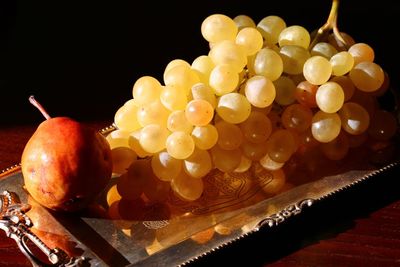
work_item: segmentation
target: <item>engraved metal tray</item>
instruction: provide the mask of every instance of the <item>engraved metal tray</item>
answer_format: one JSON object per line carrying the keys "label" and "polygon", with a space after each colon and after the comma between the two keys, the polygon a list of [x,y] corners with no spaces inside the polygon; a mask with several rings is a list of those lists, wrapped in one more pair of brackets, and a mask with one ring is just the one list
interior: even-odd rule
{"label": "engraved metal tray", "polygon": [[[205,189],[200,199],[192,202],[186,202],[179,199],[171,193],[167,202],[146,207],[137,218],[129,220],[109,220],[102,209],[102,197],[94,208],[80,214],[68,215],[55,213],[40,206],[23,190],[23,178],[18,165],[3,171],[0,175],[0,191],[8,190],[17,193],[23,203],[29,203],[32,207],[27,214],[35,224],[31,229],[50,247],[59,247],[64,250],[71,256],[88,258],[91,266],[168,266],[185,265],[203,256],[213,252],[260,230],[265,227],[273,227],[293,216],[300,214],[303,208],[390,169],[400,165],[399,143],[397,139],[386,144],[384,149],[373,152],[361,149],[355,150],[348,154],[345,159],[331,163],[329,168],[321,167],[321,162],[316,162],[305,171],[304,166],[295,164],[287,178],[290,187],[274,195],[265,193],[268,186],[273,186],[275,180],[269,171],[252,168],[245,173],[227,174],[215,170],[204,178]],[[129,225],[129,229],[123,229],[125,225]]]}

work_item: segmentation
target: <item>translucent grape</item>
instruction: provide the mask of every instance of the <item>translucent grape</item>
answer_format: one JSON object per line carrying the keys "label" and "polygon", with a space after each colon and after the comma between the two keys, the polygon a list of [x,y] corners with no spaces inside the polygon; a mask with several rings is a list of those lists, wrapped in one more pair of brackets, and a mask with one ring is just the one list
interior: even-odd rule
{"label": "translucent grape", "polygon": [[335,82],[340,85],[343,90],[344,94],[344,101],[346,102],[350,99],[351,99],[356,89],[348,76],[335,76],[329,81]]}
{"label": "translucent grape", "polygon": [[217,114],[224,120],[230,123],[236,124],[245,121],[249,117],[251,110],[251,106],[249,102],[246,97],[238,93],[229,93],[221,96],[218,102],[216,110]]}
{"label": "translucent grape", "polygon": [[179,131],[189,133],[193,130],[193,126],[187,119],[185,113],[186,112],[182,110],[178,110],[173,112],[169,115],[167,122],[167,126],[168,130],[172,132]]}
{"label": "translucent grape", "polygon": [[280,169],[281,168],[284,166],[284,163],[280,162],[275,162],[277,161],[272,160],[268,154],[267,152],[259,161],[259,162],[261,165],[263,167],[268,170],[272,170],[271,171]]}
{"label": "translucent grape", "polygon": [[197,178],[201,178],[207,175],[211,170],[213,166],[212,167],[212,162],[211,158],[209,154],[206,150],[196,149],[195,149],[191,156],[184,160],[183,163],[184,170],[190,177]]}
{"label": "translucent grape", "polygon": [[379,105],[376,98],[371,95],[373,94],[365,92],[359,90],[355,90],[354,94],[353,95],[350,100],[353,102],[360,104],[361,106],[365,108],[365,109],[368,113],[371,119],[372,119],[373,116],[376,110],[378,109]]}
{"label": "translucent grape", "polygon": [[157,124],[152,124],[145,126],[141,131],[141,133],[139,141],[141,146],[146,152],[151,153],[156,153],[164,149],[165,147],[165,143],[169,134],[169,131],[164,127]]}
{"label": "translucent grape", "polygon": [[[147,177],[148,181],[145,187],[144,188],[144,194],[153,207],[155,207],[154,203],[160,203],[164,202],[168,199],[170,192],[171,189],[170,182],[163,181],[159,179],[152,173],[152,174]],[[156,216],[162,216],[159,212]]]}
{"label": "translucent grape", "polygon": [[158,81],[158,80],[150,76],[146,76],[139,78],[135,83],[132,91],[133,97],[138,105],[145,105],[150,103],[158,99],[159,99],[160,94],[161,90],[161,85]]}
{"label": "translucent grape", "polygon": [[136,160],[137,156],[135,152],[131,149],[127,147],[118,147],[111,150],[112,160],[113,164],[113,168],[112,172],[117,174],[121,174],[125,172],[134,160]]}
{"label": "translucent grape", "polygon": [[157,124],[161,125],[166,126],[167,120],[170,113],[168,109],[164,107],[164,106],[159,99],[158,101],[155,101],[150,104],[142,106],[138,109],[137,114],[137,120],[141,126],[145,126],[151,124]]}
{"label": "translucent grape", "polygon": [[340,160],[344,158],[347,154],[349,150],[349,141],[347,137],[344,133],[341,132],[335,139],[327,143],[325,143],[321,144],[320,148],[323,153],[328,159],[335,160]]}
{"label": "translucent grape", "polygon": [[299,74],[303,72],[303,68],[304,64],[309,57],[310,59],[310,54],[307,49],[304,48],[299,46],[293,45],[286,45],[282,47],[281,46],[279,53],[282,59],[283,63],[283,72],[293,75]]}
{"label": "translucent grape", "polygon": [[364,144],[367,140],[368,139],[368,135],[367,131],[364,132],[358,135],[347,134],[347,132],[346,131],[347,138],[349,142],[349,147],[352,148],[359,147]]}
{"label": "translucent grape", "polygon": [[334,82],[327,82],[319,87],[316,94],[316,101],[319,108],[323,111],[327,113],[332,113],[336,112],[340,109],[342,108],[344,101],[344,94],[343,90],[340,85]]}
{"label": "translucent grape", "polygon": [[261,34],[257,29],[249,27],[245,28],[244,28],[239,31],[236,37],[236,44],[243,46],[243,47],[247,56],[256,54],[262,47],[263,45],[263,38]]}
{"label": "translucent grape", "polygon": [[326,113],[322,111],[319,111],[313,116],[311,129],[313,137],[318,141],[322,143],[327,143],[335,139],[339,135],[341,128],[341,120],[338,114],[334,113]]}
{"label": "translucent grape", "polygon": [[151,161],[151,166],[154,173],[160,180],[165,181],[170,181],[174,178],[177,177],[180,172],[182,168],[182,161],[173,157],[165,151],[161,151],[161,152],[156,154],[152,156]]}
{"label": "translucent grape", "polygon": [[251,165],[252,165],[252,161],[249,159],[243,156],[242,155],[241,160],[239,166],[233,171],[237,173],[241,173],[245,172],[250,169]]}
{"label": "translucent grape", "polygon": [[286,178],[285,174],[282,169],[278,169],[278,170],[271,171],[272,176],[273,178],[267,185],[262,188],[265,193],[272,194],[276,194],[280,192],[283,189],[286,182]]}
{"label": "translucent grape", "polygon": [[211,150],[211,155],[214,166],[218,169],[223,172],[231,172],[235,170],[239,165],[241,161],[241,158],[242,154],[240,150],[240,149],[229,150],[225,150],[220,147],[221,146],[215,145]]}
{"label": "translucent grape", "polygon": [[202,36],[209,42],[214,43],[219,42],[225,40],[234,40],[236,36],[238,29],[234,21],[230,18],[224,15],[220,14],[215,14],[208,17],[202,22],[201,29]]}
{"label": "translucent grape", "polygon": [[318,89],[318,86],[310,83],[307,81],[303,81],[298,84],[295,90],[294,94],[297,101],[301,104],[310,108],[312,108],[317,107],[316,98],[316,93]]}
{"label": "translucent grape", "polygon": [[200,99],[196,99],[198,100],[193,100],[188,103],[185,109],[185,114],[188,121],[190,123],[195,126],[204,126],[208,124],[212,119],[214,114],[214,110],[210,103],[208,101]]}
{"label": "translucent grape", "polygon": [[107,192],[106,200],[109,207],[115,202],[120,200],[121,199],[121,195],[118,193],[117,186],[115,183]]}
{"label": "translucent grape", "polygon": [[321,56],[314,56],[310,58],[304,63],[303,72],[304,76],[306,80],[313,84],[320,85],[328,81],[332,73],[332,67],[329,61],[325,58]]}
{"label": "translucent grape", "polygon": [[258,144],[250,142],[246,140],[242,143],[241,148],[242,152],[244,157],[245,157],[253,161],[255,161],[259,160],[265,155],[267,151],[267,147],[266,142],[262,143],[258,143]]}
{"label": "translucent grape", "polygon": [[282,30],[282,31],[279,36],[279,45],[280,47],[288,45],[294,45],[302,47],[306,49],[307,49],[310,43],[310,35],[308,31],[303,27],[298,25],[293,25],[295,26],[290,26]]}
{"label": "translucent grape", "polygon": [[194,142],[192,138],[188,133],[177,131],[178,132],[174,132],[169,135],[166,141],[166,148],[168,153],[173,157],[177,159],[185,159],[189,157],[193,152],[195,147]]}
{"label": "translucent grape", "polygon": [[354,66],[349,75],[351,80],[358,89],[365,92],[371,92],[375,91],[379,89],[383,83],[384,79],[384,72],[379,65],[372,62],[368,62],[364,61]]}
{"label": "translucent grape", "polygon": [[211,58],[215,65],[231,65],[234,69],[236,73],[240,73],[247,64],[247,56],[243,48],[235,43],[236,42],[226,40],[218,43],[214,46],[212,48],[209,53],[210,58]]}
{"label": "translucent grape", "polygon": [[246,82],[245,89],[245,94],[247,99],[252,105],[256,107],[263,108],[268,106],[272,104],[275,98],[276,94],[275,87],[271,80],[263,76],[258,75],[251,78]]}
{"label": "translucent grape", "polygon": [[199,77],[202,83],[208,84],[210,74],[215,65],[212,60],[208,55],[203,55],[198,57],[192,62],[191,69],[196,70]]}
{"label": "translucent grape", "polygon": [[131,104],[129,105],[125,105],[120,107],[115,114],[114,118],[114,122],[117,127],[119,130],[128,131],[128,132],[136,130],[140,128],[140,125],[137,119],[136,115],[139,108],[135,104]]}
{"label": "translucent grape", "polygon": [[144,188],[145,188],[148,181],[148,176],[152,175],[152,172],[149,160],[145,160],[137,160],[132,163],[125,174],[121,175],[118,180],[117,185],[117,189],[119,194],[125,199],[135,199],[139,198],[142,193]]}
{"label": "translucent grape", "polygon": [[283,63],[282,59],[277,52],[276,52],[271,49],[267,48],[262,48],[256,55],[254,59],[254,65],[253,63],[254,72],[255,74],[264,76],[268,78],[272,81],[278,79],[281,75],[283,71]]}
{"label": "translucent grape", "polygon": [[373,138],[377,140],[383,141],[388,140],[394,136],[397,130],[397,122],[395,116],[387,111],[383,110],[377,110],[371,120],[369,129],[368,130],[368,134]]}
{"label": "translucent grape", "polygon": [[198,83],[193,86],[191,90],[192,94],[192,96],[194,100],[201,99],[208,101],[214,109],[216,107],[217,103],[216,97],[212,88],[208,86],[203,83]]}
{"label": "translucent grape", "polygon": [[188,101],[187,100],[186,92],[181,88],[180,87],[168,86],[164,86],[162,90],[160,96],[161,103],[168,109],[172,111],[177,110],[182,110],[185,108]]}
{"label": "translucent grape", "polygon": [[220,147],[225,150],[231,150],[239,148],[243,140],[243,136],[241,131],[239,127],[236,125],[223,121],[216,122],[215,127],[218,133],[218,140],[217,142]]}
{"label": "translucent grape", "polygon": [[342,108],[340,109],[339,114],[341,121],[342,128],[348,133],[354,135],[358,135],[366,131],[369,125],[370,120],[368,112],[360,105],[352,102],[349,102],[344,104]]}
{"label": "translucent grape", "polygon": [[175,87],[181,88],[187,94],[189,94],[191,89],[193,85],[200,82],[200,79],[196,72],[189,67],[185,65],[177,65],[172,68],[165,73],[164,77],[164,81],[165,85]]}
{"label": "translucent grape", "polygon": [[384,71],[384,81],[378,90],[375,91],[371,93],[370,94],[375,97],[384,95],[389,88],[390,86],[390,79],[386,71]]}
{"label": "translucent grape", "polygon": [[311,125],[313,114],[310,108],[307,107],[300,104],[294,104],[287,107],[282,114],[282,123],[283,125],[286,129],[295,131],[299,133],[306,131]]}
{"label": "translucent grape", "polygon": [[211,72],[209,82],[210,86],[214,89],[215,94],[220,96],[231,92],[235,90],[238,85],[239,81],[239,76],[236,70],[233,66],[229,65],[217,65]]}
{"label": "translucent grape", "polygon": [[287,130],[281,130],[283,129],[274,131],[266,143],[267,148],[267,152],[270,158],[274,161],[282,163],[286,162],[291,156],[295,152],[296,144],[292,134]]}
{"label": "translucent grape", "polygon": [[111,149],[117,148],[118,147],[129,147],[128,141],[130,133],[130,132],[117,129],[108,134],[106,138]]}
{"label": "translucent grape", "polygon": [[353,44],[349,49],[348,52],[354,59],[354,65],[356,65],[359,63],[364,61],[373,62],[375,57],[373,48],[368,45],[369,44],[361,43],[355,43],[357,44]]}
{"label": "translucent grape", "polygon": [[312,48],[310,52],[311,56],[322,56],[328,59],[328,60],[334,55],[338,52],[335,47],[328,43],[324,42],[319,42]]}
{"label": "translucent grape", "polygon": [[282,30],[286,28],[286,24],[284,20],[281,18],[277,16],[268,16],[264,18],[257,24],[257,28],[261,33],[267,44],[274,44],[278,43],[280,32],[281,34]]}
{"label": "translucent grape", "polygon": [[342,51],[333,56],[330,60],[330,63],[332,67],[332,74],[336,76],[341,76],[347,74],[353,67],[354,63],[354,59],[351,55],[351,54],[345,51]]}
{"label": "translucent grape", "polygon": [[295,100],[295,96],[296,86],[292,80],[288,77],[284,76],[282,76],[273,82],[276,92],[275,102],[281,105],[288,105],[292,104]]}
{"label": "translucent grape", "polygon": [[239,31],[244,28],[249,27],[255,28],[256,27],[255,23],[252,18],[246,15],[239,15],[234,18],[233,19],[233,20],[238,28]]}
{"label": "translucent grape", "polygon": [[270,135],[272,131],[272,125],[270,120],[267,116],[260,112],[256,111],[252,111],[248,119],[244,121],[244,122],[240,124],[240,128],[243,134],[245,139],[253,143],[262,143],[266,141]]}
{"label": "translucent grape", "polygon": [[187,61],[180,59],[175,59],[171,61],[170,61],[165,68],[163,76],[164,80],[165,80],[166,74],[168,71],[177,66],[182,65],[188,68],[192,67],[191,66]]}
{"label": "translucent grape", "polygon": [[182,171],[181,172],[181,173],[171,181],[171,187],[174,192],[181,198],[188,201],[193,201],[201,197],[202,193],[203,193],[204,187],[202,179],[195,179],[189,176],[186,172]]}
{"label": "translucent grape", "polygon": [[151,153],[145,151],[142,147],[139,141],[140,139],[141,134],[141,130],[138,130],[131,133],[130,134],[128,141],[129,146],[140,158],[144,158],[151,155]]}
{"label": "translucent grape", "polygon": [[218,132],[214,125],[208,124],[208,125],[197,127],[194,128],[191,134],[191,135],[197,148],[204,150],[207,150],[211,148],[217,143],[218,139]]}
{"label": "translucent grape", "polygon": [[353,45],[355,42],[353,38],[348,34],[343,32],[340,32],[341,37],[345,40],[346,44],[345,44],[338,39],[334,33],[330,34],[328,37],[328,42],[333,46],[339,51],[347,51],[348,47]]}

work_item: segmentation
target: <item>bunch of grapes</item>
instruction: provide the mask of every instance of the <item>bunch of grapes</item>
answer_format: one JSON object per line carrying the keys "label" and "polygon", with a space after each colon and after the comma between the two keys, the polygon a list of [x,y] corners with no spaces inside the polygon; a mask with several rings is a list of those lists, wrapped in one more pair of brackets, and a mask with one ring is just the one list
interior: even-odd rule
{"label": "bunch of grapes", "polygon": [[181,59],[172,60],[165,68],[162,82],[151,76],[140,77],[133,86],[133,98],[129,100],[116,112],[114,123],[117,128],[106,137],[113,151],[114,172],[120,175],[113,193],[127,199],[135,199],[144,194],[150,200],[164,200],[171,189],[181,199],[192,201],[200,197],[204,188],[202,178],[214,169],[224,172],[245,172],[254,164],[273,172],[280,171],[295,153],[308,147],[317,147],[329,160],[340,160],[346,156],[350,148],[360,146],[369,138],[382,141],[388,140],[394,136],[397,128],[396,119],[390,112],[380,109],[377,98],[385,93],[389,86],[388,74],[374,61],[374,51],[368,44],[355,42],[348,34],[340,33],[345,42],[341,42],[337,35],[333,34],[311,46],[311,35],[302,25],[287,26],[284,20],[277,16],[267,16],[257,24],[248,16],[240,15],[232,19],[220,13],[206,17],[201,26],[201,34],[209,42],[210,50],[208,54],[197,57],[191,64]]}

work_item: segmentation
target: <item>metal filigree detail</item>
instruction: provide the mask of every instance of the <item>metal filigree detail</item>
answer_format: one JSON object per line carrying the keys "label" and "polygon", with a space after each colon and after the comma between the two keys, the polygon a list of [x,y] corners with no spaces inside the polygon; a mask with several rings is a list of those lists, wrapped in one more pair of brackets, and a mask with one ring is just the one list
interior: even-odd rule
{"label": "metal filigree detail", "polygon": [[257,229],[259,229],[264,226],[267,225],[270,227],[276,226],[283,222],[287,219],[295,215],[297,215],[301,212],[304,207],[309,207],[313,204],[314,200],[315,199],[305,199],[303,200],[287,207],[281,211],[266,218],[260,221],[257,225]]}
{"label": "metal filigree detail", "polygon": [[[0,194],[0,227],[6,234],[10,238],[14,239],[22,253],[29,259],[33,266],[58,266],[67,267],[90,266],[87,258],[81,257],[70,257],[62,250],[58,248],[51,249],[37,236],[29,228],[33,226],[31,219],[25,214],[32,207],[28,204],[21,203],[20,199],[16,193],[7,191]],[[42,251],[47,257],[51,264],[44,263],[31,251],[27,244],[29,240]]]}

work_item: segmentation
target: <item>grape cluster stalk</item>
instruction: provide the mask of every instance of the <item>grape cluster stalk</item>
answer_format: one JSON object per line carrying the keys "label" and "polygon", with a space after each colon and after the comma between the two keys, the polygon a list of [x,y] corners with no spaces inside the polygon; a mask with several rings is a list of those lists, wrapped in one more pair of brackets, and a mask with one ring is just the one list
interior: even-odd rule
{"label": "grape cluster stalk", "polygon": [[284,189],[286,172],[290,171],[293,158],[301,159],[311,171],[316,164],[310,164],[321,157],[333,162],[343,160],[351,150],[367,145],[372,150],[389,146],[397,130],[395,115],[379,106],[379,98],[385,94],[390,86],[388,74],[375,61],[374,49],[366,43],[355,41],[349,34],[339,31],[337,27],[338,0],[334,0],[327,23],[318,30],[313,39],[307,29],[299,25],[288,25],[281,17],[274,15],[267,16],[256,24],[250,16],[242,15],[231,18],[222,14],[209,15],[201,24],[201,34],[209,44],[209,52],[199,56],[191,63],[182,59],[172,60],[165,68],[162,82],[151,76],[142,76],[133,84],[132,97],[116,111],[114,121],[116,129],[107,136],[113,154],[114,168],[113,172],[119,176],[114,186],[110,189],[107,200],[111,208],[116,201],[144,199],[151,202],[165,201],[172,190],[177,197],[186,201],[193,201],[201,198],[204,188],[203,178],[216,169],[223,173],[244,172],[259,168],[267,170],[280,179],[271,193],[277,193]]}

